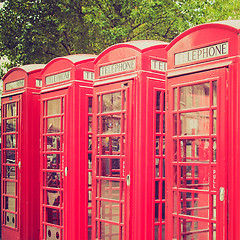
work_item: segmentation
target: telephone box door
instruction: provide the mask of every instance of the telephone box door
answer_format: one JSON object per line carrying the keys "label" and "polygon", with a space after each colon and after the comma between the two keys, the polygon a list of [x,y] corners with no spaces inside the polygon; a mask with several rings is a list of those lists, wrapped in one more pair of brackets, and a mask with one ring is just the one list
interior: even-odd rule
{"label": "telephone box door", "polygon": [[[19,233],[20,225],[19,218],[20,204],[20,172],[21,162],[20,155],[21,157],[20,149],[20,133],[19,135],[20,127],[20,118],[21,114],[20,110],[21,100],[21,96],[17,95],[9,98],[2,98],[2,140],[3,144],[2,151],[2,226],[4,226],[4,236],[12,239],[16,239],[20,238],[20,231]],[[14,230],[12,231],[6,231],[7,228]]]}
{"label": "telephone box door", "polygon": [[228,69],[223,68],[219,69],[172,78],[169,78],[167,90],[168,88],[167,142],[167,152],[166,156],[169,168],[166,176],[170,178],[168,182],[168,220],[167,239],[196,240],[216,240],[227,239],[227,172],[226,135],[226,118],[227,114],[226,109],[226,81]]}
{"label": "telephone box door", "polygon": [[93,196],[95,196],[96,201],[93,202],[96,216],[95,228],[95,238],[100,239],[119,240],[128,239],[129,229],[129,204],[130,172],[129,159],[130,161],[129,150],[129,141],[128,141],[130,133],[129,123],[131,118],[129,110],[131,103],[131,98],[130,94],[131,90],[131,81],[127,82],[119,83],[96,87],[94,97],[96,96],[95,106],[96,126],[95,124],[96,148],[94,149],[95,155],[95,178],[93,181],[95,192],[93,192]]}
{"label": "telephone box door", "polygon": [[66,193],[66,184],[65,182],[67,174],[67,169],[64,162],[64,148],[65,138],[64,140],[66,126],[65,125],[65,120],[66,116],[65,111],[66,95],[66,91],[58,91],[58,94],[54,93],[49,93],[43,96],[41,102],[42,113],[41,114],[41,145],[41,196],[41,225],[42,223],[41,232],[42,239],[55,240],[63,240],[65,235],[64,221],[66,215],[65,211],[67,194]]}

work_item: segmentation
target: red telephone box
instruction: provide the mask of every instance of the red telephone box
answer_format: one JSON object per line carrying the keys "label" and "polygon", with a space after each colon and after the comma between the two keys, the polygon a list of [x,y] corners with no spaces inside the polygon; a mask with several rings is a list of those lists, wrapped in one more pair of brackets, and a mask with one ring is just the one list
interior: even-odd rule
{"label": "red telephone box", "polygon": [[112,46],[101,53],[95,61],[94,100],[94,126],[93,133],[94,139],[93,160],[93,239],[125,240],[138,239],[164,239],[165,225],[165,106],[164,100],[165,88],[166,54],[165,48],[167,44],[159,41],[135,41]]}
{"label": "red telephone box", "polygon": [[44,65],[35,64],[37,65],[28,65],[21,67],[17,67],[10,69],[3,78],[2,111],[2,124],[1,128],[2,134],[2,186],[1,190],[2,214],[2,239],[6,240],[13,239],[39,239],[39,233],[39,168],[40,164],[39,160],[40,156],[39,149],[39,93],[41,85],[41,77],[40,72]]}
{"label": "red telephone box", "polygon": [[240,166],[239,159],[240,153],[239,144],[240,140],[239,123],[239,89],[239,46],[240,21],[235,21],[226,21],[200,25],[190,29],[180,35],[168,46],[167,99],[167,114],[166,118],[167,126],[166,156],[167,168],[167,189],[168,205],[166,229],[167,234],[166,239],[194,239],[205,240],[240,239],[240,193],[239,189],[240,183],[239,172]]}
{"label": "red telephone box", "polygon": [[92,167],[92,91],[94,75],[94,67],[93,62],[95,55],[80,54],[57,58],[49,62],[43,70],[42,73],[43,86],[41,92],[41,168],[40,178],[41,180],[41,202],[40,239],[60,240],[75,239],[91,239],[91,197],[92,188],[91,183]]}

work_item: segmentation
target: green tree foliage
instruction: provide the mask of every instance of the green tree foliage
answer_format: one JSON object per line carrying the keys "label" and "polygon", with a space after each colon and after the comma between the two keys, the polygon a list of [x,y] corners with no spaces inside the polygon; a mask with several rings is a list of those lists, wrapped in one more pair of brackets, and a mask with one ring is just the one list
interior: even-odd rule
{"label": "green tree foliage", "polygon": [[109,46],[121,42],[140,39],[152,39],[166,41],[170,41],[183,31],[195,25],[214,20],[221,20],[238,17],[239,13],[239,5],[238,0],[198,0],[31,0],[6,0],[0,12],[0,56],[7,56],[9,62],[5,64],[7,68],[18,65],[33,63],[46,63],[54,57],[78,53],[93,53],[98,54]]}

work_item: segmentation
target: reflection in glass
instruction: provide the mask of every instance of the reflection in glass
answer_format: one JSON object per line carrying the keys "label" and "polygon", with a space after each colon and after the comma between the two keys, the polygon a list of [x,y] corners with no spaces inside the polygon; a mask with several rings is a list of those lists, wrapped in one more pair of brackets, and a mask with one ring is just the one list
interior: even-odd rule
{"label": "reflection in glass", "polygon": [[88,137],[88,150],[92,150],[92,136],[90,134]]}
{"label": "reflection in glass", "polygon": [[15,196],[16,194],[16,186],[15,182],[6,181],[5,183],[6,189],[5,193],[8,195]]}
{"label": "reflection in glass", "polygon": [[212,128],[213,126],[213,134],[216,134],[217,128],[217,110],[213,110],[213,121],[212,126],[213,124]]}
{"label": "reflection in glass", "polygon": [[6,104],[6,117],[12,117],[17,115],[16,106],[16,102],[12,102],[14,103],[10,103]]}
{"label": "reflection in glass", "polygon": [[[60,225],[60,218],[61,218],[60,214],[60,210],[51,208],[46,208],[46,222],[56,225]],[[60,230],[57,228],[50,227],[53,229],[56,229],[56,231]],[[51,233],[52,234],[54,233],[52,229]],[[51,236],[50,234],[49,238]],[[49,230],[48,233],[49,235]],[[48,225],[47,227],[49,227]]]}
{"label": "reflection in glass", "polygon": [[105,155],[120,155],[120,137],[115,137],[115,136],[113,137],[102,137],[102,154]]}
{"label": "reflection in glass", "polygon": [[120,198],[120,182],[118,181],[114,181],[102,179],[101,182],[101,197],[106,199],[119,200]]}
{"label": "reflection in glass", "polygon": [[210,158],[210,152],[209,139],[194,139],[196,140],[191,139],[189,140],[182,140],[181,143],[181,161],[184,162],[199,161],[208,162]]}
{"label": "reflection in glass", "polygon": [[156,110],[160,110],[161,94],[161,92],[157,91],[156,98]]}
{"label": "reflection in glass", "polygon": [[155,161],[155,177],[159,177],[159,168],[160,166],[159,165],[160,161],[159,163],[160,159],[158,158],[156,158]]}
{"label": "reflection in glass", "polygon": [[14,134],[9,134],[11,135],[6,135],[5,137],[6,141],[5,145],[6,143],[6,148],[16,148],[16,135]]}
{"label": "reflection in glass", "polygon": [[92,132],[92,116],[89,116],[88,119],[88,132]]}
{"label": "reflection in glass", "polygon": [[7,210],[15,212],[16,210],[16,203],[15,198],[7,197],[5,199],[5,209],[7,209]]}
{"label": "reflection in glass", "polygon": [[15,164],[16,158],[15,154],[15,150],[8,150],[4,151],[5,153],[5,163],[11,164]]}
{"label": "reflection in glass", "polygon": [[47,136],[47,150],[55,150],[59,151],[60,149],[60,136]]}
{"label": "reflection in glass", "polygon": [[9,119],[7,120],[6,121],[6,128],[5,132],[15,132],[16,130],[16,119]]}
{"label": "reflection in glass", "polygon": [[[192,237],[186,239],[201,239],[208,240],[209,238],[209,223],[205,221],[193,221],[195,220],[190,221],[185,219],[180,219],[181,225],[181,239],[183,239],[183,236],[186,236],[186,234],[190,236]],[[190,235],[188,234],[191,233]]]}
{"label": "reflection in glass", "polygon": [[16,222],[17,220],[16,215],[12,213],[6,212],[6,213],[5,217],[6,215],[5,222],[6,226],[13,227],[11,228],[16,228],[17,226],[17,222]]}
{"label": "reflection in glass", "polygon": [[101,232],[100,233],[101,235],[99,239],[114,240],[119,240],[119,226],[117,225],[112,224],[108,223],[101,222],[100,225]]}
{"label": "reflection in glass", "polygon": [[156,114],[156,133],[159,133],[160,131],[160,114]]}
{"label": "reflection in glass", "polygon": [[47,190],[47,204],[51,206],[55,206],[59,207],[60,205],[60,192],[58,191],[51,190]]}
{"label": "reflection in glass", "polygon": [[47,169],[60,169],[60,162],[61,164],[60,158],[60,154],[47,154]]}
{"label": "reflection in glass", "polygon": [[216,139],[213,139],[213,154],[212,159],[213,157],[213,162],[216,163],[217,159],[217,143]]}
{"label": "reflection in glass", "polygon": [[180,89],[180,109],[198,108],[201,107],[209,107],[210,103],[210,86],[209,82],[205,83],[188,86],[182,87]]}
{"label": "reflection in glass", "polygon": [[174,97],[173,95],[174,103],[174,108],[172,109],[177,110],[178,104],[177,106],[178,101],[177,88],[174,88],[173,93]]}
{"label": "reflection in glass", "polygon": [[89,97],[88,100],[88,113],[92,113],[92,97]]}
{"label": "reflection in glass", "polygon": [[47,121],[47,133],[53,133],[60,132],[61,130],[61,118],[59,117],[55,117],[53,118],[48,118]]}
{"label": "reflection in glass", "polygon": [[109,202],[101,201],[101,209],[102,209],[100,213],[100,218],[106,220],[114,222],[119,223],[119,203]]}
{"label": "reflection in glass", "polygon": [[60,173],[58,172],[47,172],[46,175],[46,186],[49,187],[56,188],[60,188]]}
{"label": "reflection in glass", "polygon": [[213,86],[212,84],[213,90],[213,106],[216,106],[217,104],[217,81],[214,81],[212,82]]}
{"label": "reflection in glass", "polygon": [[109,116],[103,116],[102,119],[102,133],[105,134],[116,133],[120,133],[121,129],[121,115],[111,115]]}
{"label": "reflection in glass", "polygon": [[209,111],[200,111],[196,112],[180,113],[181,127],[181,135],[196,135],[209,134]]}
{"label": "reflection in glass", "polygon": [[177,120],[177,114],[173,114],[173,135],[176,136],[177,134],[178,121]]}
{"label": "reflection in glass", "polygon": [[59,99],[48,100],[47,103],[47,114],[48,116],[53,115],[61,114],[61,98],[57,98]]}
{"label": "reflection in glass", "polygon": [[212,195],[212,208],[213,210],[212,215],[212,219],[215,219],[216,221],[216,195]]}
{"label": "reflection in glass", "polygon": [[113,92],[115,93],[111,93],[102,95],[102,112],[121,111],[121,103],[122,99],[121,96],[121,92]]}
{"label": "reflection in glass", "polygon": [[4,177],[9,179],[13,179],[13,181],[16,177],[16,171],[15,166],[4,166],[3,170],[4,168]]}
{"label": "reflection in glass", "polygon": [[119,177],[120,175],[120,159],[117,159],[113,158],[115,159],[103,158],[105,159],[101,159],[101,176],[115,177]]}

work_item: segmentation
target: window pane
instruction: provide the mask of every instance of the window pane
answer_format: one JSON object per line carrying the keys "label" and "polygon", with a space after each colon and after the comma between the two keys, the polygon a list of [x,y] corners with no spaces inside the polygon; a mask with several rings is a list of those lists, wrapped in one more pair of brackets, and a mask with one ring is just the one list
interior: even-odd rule
{"label": "window pane", "polygon": [[61,114],[61,100],[59,97],[58,99],[48,100],[47,103],[47,114],[48,116],[52,115]]}
{"label": "window pane", "polygon": [[120,133],[121,129],[121,115],[113,115],[109,116],[103,116],[102,119],[102,132],[103,134]]}
{"label": "window pane", "polygon": [[16,102],[14,102],[12,103],[6,104],[7,108],[6,106],[6,117],[12,117],[17,115],[16,106]]}
{"label": "window pane", "polygon": [[102,97],[102,112],[121,111],[121,103],[122,99],[121,96],[121,92],[113,92],[115,93],[104,94]]}
{"label": "window pane", "polygon": [[61,119],[60,117],[56,117],[54,118],[48,118],[47,121],[47,133],[51,133],[60,132],[61,130]]}

